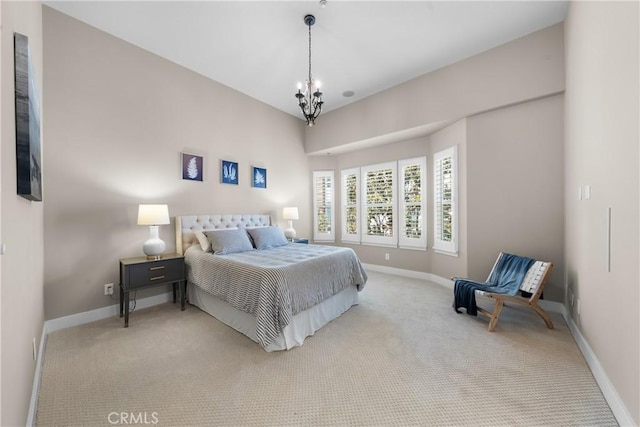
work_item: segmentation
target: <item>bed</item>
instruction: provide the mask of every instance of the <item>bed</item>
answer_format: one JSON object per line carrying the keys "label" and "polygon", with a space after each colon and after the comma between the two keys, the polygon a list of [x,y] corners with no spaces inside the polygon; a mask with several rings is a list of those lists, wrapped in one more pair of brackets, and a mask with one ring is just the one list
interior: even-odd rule
{"label": "bed", "polygon": [[[362,290],[367,280],[367,275],[354,251],[350,248],[283,242],[284,236],[279,228],[271,226],[270,215],[189,215],[176,217],[176,248],[179,253],[184,254],[187,267],[187,292],[189,302],[258,343],[267,351],[286,350],[301,345],[305,339],[358,303],[358,292]],[[203,232],[208,240],[203,240]]]}

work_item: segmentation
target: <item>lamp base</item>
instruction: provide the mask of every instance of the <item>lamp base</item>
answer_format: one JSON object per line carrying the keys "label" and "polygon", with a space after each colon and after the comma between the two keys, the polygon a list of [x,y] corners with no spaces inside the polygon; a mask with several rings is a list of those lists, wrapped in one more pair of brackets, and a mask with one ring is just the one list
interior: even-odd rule
{"label": "lamp base", "polygon": [[284,234],[287,239],[287,240],[292,241],[294,240],[296,236],[296,232],[295,229],[291,228],[288,228],[284,230]]}
{"label": "lamp base", "polygon": [[143,248],[143,252],[147,255],[147,259],[153,259],[155,260],[160,258],[166,247],[165,242],[158,237],[158,226],[150,226],[150,238],[144,243]]}

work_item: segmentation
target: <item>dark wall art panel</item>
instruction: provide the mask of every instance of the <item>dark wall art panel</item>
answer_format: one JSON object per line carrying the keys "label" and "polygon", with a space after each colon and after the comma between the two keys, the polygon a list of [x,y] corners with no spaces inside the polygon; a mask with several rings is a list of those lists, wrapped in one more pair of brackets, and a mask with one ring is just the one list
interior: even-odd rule
{"label": "dark wall art panel", "polygon": [[182,153],[182,177],[184,180],[199,181],[203,181],[203,157],[186,153]]}
{"label": "dark wall art panel", "polygon": [[25,198],[34,201],[42,201],[42,184],[40,130],[40,101],[34,72],[28,49],[28,37],[14,32],[15,72],[15,98],[17,178],[17,194]]}

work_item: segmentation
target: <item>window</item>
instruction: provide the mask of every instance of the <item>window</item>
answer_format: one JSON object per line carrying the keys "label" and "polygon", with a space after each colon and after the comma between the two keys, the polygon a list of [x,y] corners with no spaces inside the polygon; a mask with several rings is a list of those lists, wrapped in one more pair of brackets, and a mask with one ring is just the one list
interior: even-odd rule
{"label": "window", "polygon": [[358,219],[360,200],[360,168],[355,168],[341,171],[342,187],[342,192],[341,196],[342,204],[342,214],[341,218],[342,230],[342,242],[360,243],[360,239],[359,218]]}
{"label": "window", "polygon": [[314,211],[313,215],[314,223],[314,240],[323,241],[335,241],[334,218],[334,171],[313,171],[313,190],[314,194],[313,207]]}
{"label": "window", "polygon": [[398,161],[399,177],[399,189],[400,197],[398,205],[399,211],[399,238],[398,245],[402,248],[416,248],[423,249],[427,247],[426,226],[426,158],[422,157]]}
{"label": "window", "polygon": [[396,176],[396,161],[387,163],[363,167],[361,168],[362,194],[361,230],[362,234],[361,242],[366,243],[384,245],[397,245],[397,227],[395,213],[396,188],[394,184]]}
{"label": "window", "polygon": [[426,249],[427,244],[426,221],[426,157],[421,157],[366,166],[341,171],[341,213],[342,241],[348,243],[359,243],[386,246],[392,246],[409,249]]}
{"label": "window", "polygon": [[457,150],[455,146],[434,154],[434,251],[452,255],[457,255],[457,209],[456,204],[457,190],[456,186],[457,172]]}

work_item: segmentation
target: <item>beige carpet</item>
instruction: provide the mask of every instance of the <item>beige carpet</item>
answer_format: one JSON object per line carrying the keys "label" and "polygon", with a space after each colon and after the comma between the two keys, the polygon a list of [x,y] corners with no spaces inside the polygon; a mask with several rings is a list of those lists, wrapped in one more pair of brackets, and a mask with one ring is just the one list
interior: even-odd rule
{"label": "beige carpet", "polygon": [[427,282],[370,272],[370,280],[360,297],[359,304],[306,340],[304,346],[286,352],[266,353],[255,343],[190,305],[184,313],[171,303],[132,313],[128,330],[117,317],[52,333],[47,342],[37,415],[38,426],[142,424],[163,426],[342,425],[378,426],[395,425],[555,425],[559,426],[616,425],[615,420],[560,315],[551,315],[557,328],[549,331],[530,309],[505,307],[495,333],[486,332],[487,319],[454,313],[451,307],[452,290]]}

